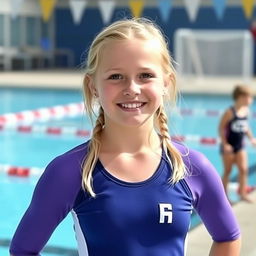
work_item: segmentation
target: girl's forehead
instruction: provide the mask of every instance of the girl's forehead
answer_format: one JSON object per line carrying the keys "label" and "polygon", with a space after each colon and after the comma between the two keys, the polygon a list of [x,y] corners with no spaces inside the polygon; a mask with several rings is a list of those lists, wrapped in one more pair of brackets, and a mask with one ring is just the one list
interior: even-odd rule
{"label": "girl's forehead", "polygon": [[113,66],[118,67],[130,66],[132,65],[139,66],[143,66],[147,65],[150,66],[154,65],[161,66],[162,59],[162,55],[157,41],[155,40],[130,39],[129,39],[114,41],[105,45],[101,52],[99,56],[99,66],[102,68]]}
{"label": "girl's forehead", "polygon": [[120,50],[125,51],[130,47],[135,46],[135,49],[140,49],[140,47],[146,48],[148,47],[152,49],[153,51],[154,49],[157,50],[159,52],[160,45],[160,41],[158,39],[152,38],[148,39],[133,37],[125,39],[113,39],[106,42],[104,44],[102,48],[103,51],[108,50],[108,51],[111,50],[122,49]]}
{"label": "girl's forehead", "polygon": [[162,59],[162,54],[159,48],[159,42],[153,39],[149,40],[134,38],[130,38],[132,39],[116,40],[108,42],[104,45],[99,53],[99,57],[100,63],[110,64],[112,62],[122,62],[142,60],[152,62],[158,61]]}
{"label": "girl's forehead", "polygon": [[237,98],[245,99],[246,98],[252,98],[252,95],[250,94],[240,94],[241,95]]}

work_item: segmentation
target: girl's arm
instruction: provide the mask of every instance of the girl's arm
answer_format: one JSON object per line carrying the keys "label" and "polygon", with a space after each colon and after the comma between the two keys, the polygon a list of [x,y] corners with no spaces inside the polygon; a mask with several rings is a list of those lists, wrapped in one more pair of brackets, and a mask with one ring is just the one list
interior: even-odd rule
{"label": "girl's arm", "polygon": [[251,140],[254,139],[252,132],[250,128],[249,127],[246,133],[247,137]]}
{"label": "girl's arm", "polygon": [[[251,129],[249,125],[248,128],[245,134],[246,134],[249,140],[253,146],[256,146],[256,138],[254,137]],[[251,116],[249,114],[248,112],[248,116]]]}
{"label": "girl's arm", "polygon": [[213,242],[210,252],[209,256],[217,256],[221,255],[230,256],[239,256],[240,254],[241,243],[241,239],[240,238],[235,240],[226,242]]}
{"label": "girl's arm", "polygon": [[256,146],[256,137],[255,139],[250,128],[249,127],[246,133],[246,134],[253,146]]}
{"label": "girl's arm", "polygon": [[222,182],[220,178],[219,174],[209,160],[202,154],[194,150],[190,149],[189,154],[191,158],[185,159],[186,164],[189,168],[189,175],[185,178],[192,194],[194,208],[200,216],[206,228],[214,241],[210,251],[210,256],[240,256],[240,229],[237,221],[230,204],[226,196]]}
{"label": "girl's arm", "polygon": [[219,135],[221,140],[221,144],[223,148],[223,152],[231,152],[232,150],[232,146],[227,142],[226,133],[226,128],[228,123],[232,118],[232,112],[229,108],[223,115],[220,122],[219,127]]}
{"label": "girl's arm", "polygon": [[66,216],[72,208],[77,195],[81,187],[81,180],[79,159],[71,154],[65,154],[54,159],[47,167],[43,174],[40,178],[35,188],[31,202],[26,212],[21,220],[13,237],[10,247],[10,254],[19,256],[23,255],[30,256],[30,255],[39,256],[41,251],[46,244],[51,235],[57,226]]}
{"label": "girl's arm", "polygon": [[228,144],[226,137],[226,127],[228,123],[231,119],[232,117],[232,113],[230,109],[228,109],[223,115],[220,121],[218,131],[219,129],[219,134],[221,141],[221,142],[223,145]]}

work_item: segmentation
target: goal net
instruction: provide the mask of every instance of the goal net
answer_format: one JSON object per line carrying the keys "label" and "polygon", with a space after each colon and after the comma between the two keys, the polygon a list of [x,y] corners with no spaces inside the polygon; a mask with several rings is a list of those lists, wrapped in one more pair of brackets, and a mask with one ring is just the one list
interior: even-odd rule
{"label": "goal net", "polygon": [[253,77],[253,39],[251,33],[247,30],[203,30],[179,29],[175,32],[174,39],[174,58],[177,63],[176,69],[182,77],[194,76],[195,77],[239,77],[243,80],[248,81]]}

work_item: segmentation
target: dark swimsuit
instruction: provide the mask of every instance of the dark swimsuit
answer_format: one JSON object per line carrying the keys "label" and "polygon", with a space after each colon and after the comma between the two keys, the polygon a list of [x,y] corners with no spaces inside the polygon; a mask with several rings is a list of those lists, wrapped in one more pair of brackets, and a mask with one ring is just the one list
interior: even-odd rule
{"label": "dark swimsuit", "polygon": [[[248,130],[248,116],[241,117],[237,116],[236,112],[234,107],[231,107],[231,110],[233,114],[233,117],[228,124],[226,128],[226,134],[227,142],[231,145],[233,149],[233,153],[236,153],[244,148],[244,139],[245,135]],[[223,145],[221,145],[221,153],[223,153]]]}

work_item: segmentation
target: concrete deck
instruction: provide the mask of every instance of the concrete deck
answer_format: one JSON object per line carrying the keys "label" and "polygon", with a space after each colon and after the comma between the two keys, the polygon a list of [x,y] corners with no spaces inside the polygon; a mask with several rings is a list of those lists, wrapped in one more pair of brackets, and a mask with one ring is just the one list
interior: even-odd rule
{"label": "concrete deck", "polygon": [[49,70],[47,71],[26,71],[18,72],[14,71],[10,72],[0,72],[0,87],[14,87],[35,88],[44,88],[67,89],[78,89],[82,88],[83,78],[83,70]]}
{"label": "concrete deck", "polygon": [[[234,212],[239,222],[242,234],[242,245],[241,256],[256,256],[256,203],[251,204],[242,201],[237,204],[233,207]],[[189,232],[188,241],[188,245],[187,256],[204,256],[209,255],[209,251],[212,242],[211,238],[203,225],[201,225]],[[256,191],[251,194],[252,198],[256,201]]]}

